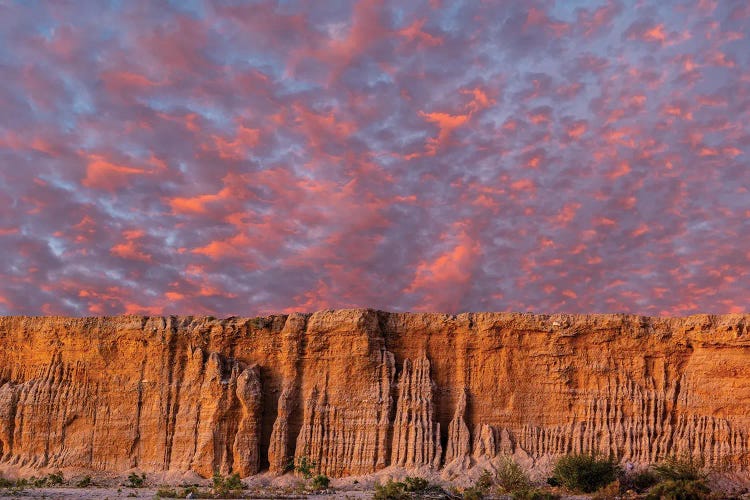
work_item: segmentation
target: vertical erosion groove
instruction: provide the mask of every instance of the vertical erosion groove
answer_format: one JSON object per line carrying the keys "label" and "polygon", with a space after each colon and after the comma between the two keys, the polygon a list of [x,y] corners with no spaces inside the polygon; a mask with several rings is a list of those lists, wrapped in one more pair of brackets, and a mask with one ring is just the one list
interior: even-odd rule
{"label": "vertical erosion groove", "polygon": [[135,424],[133,428],[133,437],[129,455],[132,468],[138,467],[139,455],[138,450],[138,446],[140,442],[141,426],[141,417],[143,406],[143,384],[146,362],[145,357],[141,363],[137,386],[137,396],[135,416]]}
{"label": "vertical erosion groove", "polygon": [[178,335],[174,317],[170,317],[166,326],[166,362],[161,368],[166,374],[167,381],[166,392],[165,431],[164,450],[164,470],[169,470],[170,466],[171,456],[177,412],[179,407],[180,373],[176,373],[176,361],[178,346]]}
{"label": "vertical erosion groove", "polygon": [[293,459],[298,435],[301,428],[300,377],[302,358],[304,354],[304,339],[306,335],[308,315],[292,314],[287,317],[281,333],[281,351],[279,355],[279,370],[281,374],[282,385],[277,406],[277,411],[269,441],[268,450],[269,470],[274,473],[282,473],[288,468],[289,462]]}

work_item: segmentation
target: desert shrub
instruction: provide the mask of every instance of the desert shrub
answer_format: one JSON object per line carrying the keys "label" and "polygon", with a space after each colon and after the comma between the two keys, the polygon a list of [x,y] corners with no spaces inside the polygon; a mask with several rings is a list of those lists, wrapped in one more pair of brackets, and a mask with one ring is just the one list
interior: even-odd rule
{"label": "desert shrub", "polygon": [[47,478],[47,483],[50,485],[62,485],[64,481],[63,473],[59,471],[56,471],[58,472],[48,474],[46,480]]}
{"label": "desert shrub", "polygon": [[551,492],[538,489],[521,489],[513,492],[512,496],[513,500],[559,500],[561,496]]}
{"label": "desert shrub", "polygon": [[592,496],[592,500],[610,500],[619,496],[621,488],[621,485],[619,481],[616,480],[597,490]]}
{"label": "desert shrub", "polygon": [[244,488],[245,487],[240,478],[239,474],[234,473],[227,477],[222,476],[219,472],[215,472],[213,479],[213,488],[216,494],[221,497],[230,496],[230,494]]}
{"label": "desert shrub", "polygon": [[156,493],[156,498],[185,498],[186,495],[180,496],[176,489],[170,488],[159,488]]}
{"label": "desert shrub", "polygon": [[38,478],[34,476],[32,476],[29,480],[30,484],[36,488],[42,488],[46,486],[47,484],[47,478],[45,477]]}
{"label": "desert shrub", "polygon": [[645,500],[702,500],[711,498],[711,489],[701,480],[667,480],[653,487],[648,493]]}
{"label": "desert shrub", "polygon": [[410,495],[406,491],[406,484],[401,482],[394,482],[391,478],[384,484],[375,484],[375,492],[373,498],[375,500],[402,500],[409,499]]}
{"label": "desert shrub", "polygon": [[86,488],[92,485],[92,481],[91,476],[86,475],[88,476],[85,476],[80,480],[76,483],[76,487],[81,488]]}
{"label": "desert shrub", "polygon": [[463,490],[462,495],[463,500],[481,500],[485,497],[486,489],[480,488],[476,486],[472,486]]}
{"label": "desert shrub", "polygon": [[305,479],[309,479],[312,477],[313,473],[317,466],[316,462],[310,459],[306,456],[303,456],[298,459],[294,469],[296,472],[301,474]]}
{"label": "desert shrub", "polygon": [[495,482],[492,473],[486,470],[483,470],[479,477],[475,482],[474,487],[485,492],[489,490],[493,486]]}
{"label": "desert shrub", "polygon": [[144,486],[146,478],[146,475],[144,474],[139,475],[133,472],[128,476],[126,486],[132,488],[140,488]]}
{"label": "desert shrub", "polygon": [[498,464],[495,480],[496,484],[505,492],[510,493],[521,490],[528,490],[530,485],[530,481],[528,476],[522,467],[509,456],[504,456]]}
{"label": "desert shrub", "polygon": [[554,466],[552,478],[554,482],[569,489],[586,493],[591,493],[613,482],[617,477],[620,468],[612,459],[604,459],[588,454],[575,454],[561,457]]}
{"label": "desert shrub", "polygon": [[660,480],[669,481],[698,481],[704,478],[701,470],[702,464],[689,458],[668,457],[658,464],[652,467],[654,472]]}
{"label": "desert shrub", "polygon": [[[29,479],[23,478],[15,480],[15,481],[4,478],[0,475],[0,488],[9,488],[20,491],[29,486],[30,482]],[[31,483],[33,484],[35,479],[36,478],[31,477]]]}
{"label": "desert shrub", "polygon": [[312,484],[311,482],[312,487],[316,490],[324,490],[328,488],[330,483],[330,479],[325,474],[319,474],[312,478]]}
{"label": "desert shrub", "polygon": [[227,489],[231,490],[235,490],[244,489],[245,485],[242,482],[240,477],[238,473],[233,473],[225,479],[225,485]]}
{"label": "desert shrub", "polygon": [[191,486],[186,486],[182,488],[181,494],[180,498],[184,498],[191,494],[193,498],[201,498],[201,495],[206,495],[205,492],[201,492],[195,484]]}
{"label": "desert shrub", "polygon": [[626,475],[622,478],[622,485],[624,489],[631,489],[641,493],[649,489],[660,481],[659,477],[651,470],[645,470],[636,472]]}
{"label": "desert shrub", "polygon": [[429,487],[429,483],[426,479],[419,477],[407,476],[404,480],[405,487],[405,491],[412,492],[420,492],[425,490]]}

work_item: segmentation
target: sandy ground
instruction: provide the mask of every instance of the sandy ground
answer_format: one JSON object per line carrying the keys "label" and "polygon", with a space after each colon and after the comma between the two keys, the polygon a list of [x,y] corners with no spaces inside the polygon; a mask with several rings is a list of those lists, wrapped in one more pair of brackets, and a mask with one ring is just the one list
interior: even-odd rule
{"label": "sandy ground", "polygon": [[[7,489],[0,489],[0,499],[18,498],[75,499],[94,499],[155,498],[158,488],[172,488],[179,491],[185,485],[194,485],[202,489],[210,489],[211,481],[190,472],[186,473],[169,472],[148,474],[146,487],[137,489],[125,487],[127,475],[131,471],[121,474],[106,473],[72,469],[62,469],[67,486],[36,488],[29,487],[14,493]],[[297,498],[312,499],[333,498],[372,499],[375,484],[391,478],[399,480],[408,475],[406,471],[394,468],[371,475],[331,479],[332,494],[313,494],[305,492],[305,485],[309,483],[292,474],[278,476],[268,473],[263,473],[247,478],[243,482],[247,487],[242,493],[248,498]],[[0,477],[11,479],[37,477],[42,477],[55,470],[39,470],[15,467],[0,464]],[[78,488],[71,486],[87,475],[92,475],[93,485],[86,488]],[[425,469],[423,476],[428,477],[433,484],[442,483],[437,475]]]}
{"label": "sandy ground", "polygon": [[[193,473],[172,473],[148,474],[146,487],[134,489],[125,486],[128,472],[124,474],[94,473],[82,470],[65,469],[64,476],[67,486],[38,488],[29,487],[19,492],[4,488],[0,489],[0,499],[26,498],[41,499],[108,499],[145,498],[154,499],[159,488],[181,489],[183,485],[195,485],[202,489],[210,489],[211,481],[200,477]],[[472,473],[451,476],[439,475],[427,469],[408,473],[404,469],[388,468],[371,475],[335,479],[331,481],[332,492],[328,494],[312,494],[305,492],[306,482],[297,476],[290,474],[280,476],[264,473],[243,480],[247,487],[242,494],[247,498],[281,498],[328,499],[332,498],[353,499],[372,499],[375,484],[389,479],[402,480],[407,474],[425,477],[431,483],[447,489],[452,485],[467,486],[477,480]],[[747,474],[723,474],[711,477],[709,482],[720,490],[734,493],[735,497],[750,498],[750,481]],[[41,477],[54,471],[19,468],[0,465],[0,476],[10,479],[35,477]],[[85,489],[71,486],[90,473],[95,484]],[[569,496],[566,500],[591,498],[586,496]],[[532,478],[541,485],[540,478]]]}

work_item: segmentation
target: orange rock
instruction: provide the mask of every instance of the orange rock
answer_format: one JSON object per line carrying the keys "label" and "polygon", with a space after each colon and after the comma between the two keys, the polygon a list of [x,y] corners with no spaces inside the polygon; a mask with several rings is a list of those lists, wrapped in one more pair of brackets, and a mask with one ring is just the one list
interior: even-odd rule
{"label": "orange rock", "polygon": [[750,338],[747,315],[652,318],[622,315],[549,315],[482,313],[456,315],[389,313],[367,310],[345,310],[255,318],[157,317],[118,317],[112,318],[0,317],[0,463],[42,467],[72,467],[121,472],[135,467],[145,472],[191,470],[203,475],[237,472],[244,477],[266,469],[281,473],[292,460],[305,457],[330,476],[365,474],[393,465],[409,468],[426,467],[454,473],[513,454],[531,463],[570,452],[597,451],[637,463],[650,463],[669,455],[687,455],[737,470],[750,467]]}

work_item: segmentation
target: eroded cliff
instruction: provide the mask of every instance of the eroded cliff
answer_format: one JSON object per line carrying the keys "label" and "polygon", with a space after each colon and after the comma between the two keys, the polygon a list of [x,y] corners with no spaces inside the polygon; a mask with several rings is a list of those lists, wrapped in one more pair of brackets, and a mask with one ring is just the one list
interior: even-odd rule
{"label": "eroded cliff", "polygon": [[294,457],[315,460],[322,472],[334,476],[366,474],[392,465],[409,468],[428,467],[455,474],[475,464],[489,466],[502,454],[512,454],[529,465],[566,453],[595,450],[636,462],[651,462],[668,455],[692,455],[714,465],[745,470],[750,464],[750,336],[747,315],[653,318],[619,315],[584,316],[483,313],[457,315],[390,313],[367,310],[345,310],[253,318],[158,317],[74,318],[0,317],[0,462],[41,467],[80,467],[95,470],[194,471],[200,474],[239,472],[243,477],[268,469],[280,473]]}

